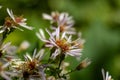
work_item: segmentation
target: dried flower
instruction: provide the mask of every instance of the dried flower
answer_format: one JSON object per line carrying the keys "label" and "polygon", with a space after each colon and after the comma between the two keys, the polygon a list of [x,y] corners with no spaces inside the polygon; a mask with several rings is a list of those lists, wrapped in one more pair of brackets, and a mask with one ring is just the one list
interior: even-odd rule
{"label": "dried flower", "polygon": [[83,60],[76,68],[76,70],[80,70],[85,68],[91,64],[91,61],[87,58]]}
{"label": "dried flower", "polygon": [[[67,74],[69,70],[67,70],[67,66],[68,67],[71,65],[67,62],[65,62],[63,61],[60,67],[61,71],[62,70],[60,74],[62,77],[66,72]],[[69,75],[65,75],[65,76],[67,80],[71,78],[70,77]]]}
{"label": "dried flower", "polygon": [[106,72],[106,74],[103,68],[102,70],[103,80],[113,80],[111,76],[110,74],[109,76],[109,72]]}

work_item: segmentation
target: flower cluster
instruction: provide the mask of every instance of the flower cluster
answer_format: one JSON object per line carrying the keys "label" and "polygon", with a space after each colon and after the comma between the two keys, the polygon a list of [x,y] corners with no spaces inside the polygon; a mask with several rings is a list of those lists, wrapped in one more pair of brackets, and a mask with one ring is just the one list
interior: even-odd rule
{"label": "flower cluster", "polygon": [[[73,28],[74,22],[74,21],[71,16],[68,15],[68,13],[62,12],[64,13],[52,12],[51,15],[49,15],[45,13],[43,14],[43,18],[47,20],[50,20],[50,24],[52,24],[50,26],[51,30],[46,29],[44,33],[44,30],[43,29],[39,29],[39,32],[36,33],[37,37],[42,41],[44,42],[44,48],[49,48],[51,50],[49,58],[49,63],[55,65],[53,64],[57,64],[55,68],[54,69],[54,78],[55,80],[58,79],[68,79],[69,73],[79,70],[80,70],[86,67],[91,63],[90,60],[86,59],[79,64],[76,68],[70,71],[68,70],[64,70],[69,66],[63,67],[62,67],[65,62],[64,61],[67,57],[71,56],[76,58],[80,58],[82,54],[83,48],[83,47],[85,40],[81,38],[81,37],[80,35],[78,39],[73,40],[73,36],[77,35],[74,26]],[[45,32],[47,32],[49,36],[49,37],[48,39],[45,35]],[[51,72],[51,68],[48,68],[50,72]]]}
{"label": "flower cluster", "polygon": [[[0,27],[0,35],[1,33],[0,40],[0,80],[2,79],[9,80],[68,80],[70,79],[70,75],[69,74],[75,71],[81,71],[79,70],[86,68],[89,64],[90,66],[91,61],[87,58],[80,62],[74,69],[68,70],[68,68],[70,65],[65,59],[69,57],[70,56],[77,58],[77,59],[81,57],[85,40],[81,38],[81,36],[80,34],[78,35],[74,27],[73,28],[74,22],[74,21],[72,17],[67,13],[65,12],[61,13],[57,12],[52,12],[51,15],[49,15],[45,13],[43,14],[43,18],[50,21],[50,30],[46,29],[45,28],[45,32],[43,29],[39,29],[39,32],[36,33],[36,36],[44,43],[41,47],[41,49],[40,49],[36,46],[31,52],[25,52],[28,47],[29,49],[30,43],[26,41],[24,41],[18,46],[13,46],[11,42],[5,43],[5,41],[4,41],[10,33],[17,29],[18,29],[21,31],[23,31],[22,27],[32,31],[33,27],[28,26],[26,22],[27,19],[22,16],[17,16],[13,14],[12,10],[11,10],[7,8],[7,12],[9,16],[5,18],[4,24],[1,26]],[[104,80],[111,80],[111,77],[107,74],[109,73],[104,74],[104,71],[102,71]],[[73,39],[74,35],[75,36],[79,37],[77,39]],[[46,37],[45,33],[46,33],[50,36],[48,37]],[[22,54],[22,52],[24,52],[26,53],[27,54]],[[2,8],[1,5],[0,8]]]}
{"label": "flower cluster", "polygon": [[[68,15],[70,14],[63,12],[64,13],[52,12],[51,15],[45,14],[44,12],[43,17],[43,18],[47,20],[50,20],[51,25],[52,23],[51,27],[53,30],[57,30],[56,29],[58,26],[60,28],[60,32],[66,32],[68,34],[75,34],[76,33],[75,28],[71,27],[74,25],[74,20],[71,18],[73,17]],[[56,25],[55,26],[55,24],[56,24]]]}
{"label": "flower cluster", "polygon": [[[10,33],[14,31],[15,29],[19,29],[19,30],[23,31],[21,27],[23,27],[27,29],[32,30],[33,28],[29,26],[28,27],[26,21],[27,19],[22,16],[17,16],[13,14],[12,10],[11,10],[7,8],[8,9],[6,9],[9,16],[5,18],[4,24],[1,26],[0,27],[0,36],[1,34],[0,39],[0,79],[11,80],[12,80],[16,77],[18,78],[19,73],[22,69],[20,71],[16,69],[18,68],[20,68],[20,66],[25,64],[28,61],[22,61],[21,59],[17,59],[20,57],[16,54],[21,48],[22,47],[26,47],[24,46],[26,45],[22,44],[23,46],[18,47],[10,44],[12,43],[10,42],[5,43],[5,41],[4,41]],[[16,66],[17,66],[19,67],[15,67],[13,63],[15,62]],[[0,6],[1,9],[3,7],[1,6]],[[20,78],[23,76],[19,77]],[[16,73],[15,71],[16,70]]]}

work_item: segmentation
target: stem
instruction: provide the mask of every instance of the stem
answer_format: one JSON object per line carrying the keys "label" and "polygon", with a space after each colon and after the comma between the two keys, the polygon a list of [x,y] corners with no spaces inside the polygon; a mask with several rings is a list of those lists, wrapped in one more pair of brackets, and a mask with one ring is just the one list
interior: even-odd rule
{"label": "stem", "polygon": [[61,53],[60,57],[59,66],[58,64],[58,69],[60,69],[60,66],[62,62],[65,58],[65,54]]}
{"label": "stem", "polygon": [[52,62],[51,61],[51,58],[52,54],[55,50],[55,47],[51,48],[53,49],[49,49],[48,53],[50,50],[49,60],[48,58],[48,63]]}
{"label": "stem", "polygon": [[57,74],[60,79],[62,77],[58,74],[60,73]]}
{"label": "stem", "polygon": [[72,70],[69,72],[63,75],[67,75],[71,73],[76,71],[76,69],[75,69],[73,70]]}

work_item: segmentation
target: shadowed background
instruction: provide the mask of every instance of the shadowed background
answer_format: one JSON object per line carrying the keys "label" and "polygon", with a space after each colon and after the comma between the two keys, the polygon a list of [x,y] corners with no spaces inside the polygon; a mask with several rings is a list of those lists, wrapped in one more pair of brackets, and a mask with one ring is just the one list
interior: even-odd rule
{"label": "shadowed background", "polygon": [[[49,27],[49,21],[43,20],[42,17],[42,13],[46,13],[50,14],[52,11],[67,12],[73,17],[75,21],[75,25],[74,26],[77,30],[78,32],[81,31],[83,37],[86,41],[84,48],[83,55],[81,59],[88,57],[92,60],[92,64],[88,67],[85,69],[71,74],[71,79],[69,80],[102,80],[101,68],[103,68],[108,71],[113,76],[114,80],[120,80],[120,0],[0,0],[0,5],[4,6],[1,8],[0,13],[0,24],[2,25],[4,22],[4,18],[8,15],[6,11],[6,8],[12,9],[14,14],[19,15],[24,15],[28,20],[28,24],[36,28],[32,31],[26,30],[25,28],[23,32],[22,32],[18,30],[10,34],[6,40],[6,42],[11,40],[12,44],[19,45],[23,40],[27,40],[31,43],[31,47],[32,49],[37,45],[38,41],[40,46],[42,44],[36,36],[35,33],[39,31],[37,30],[40,28],[46,29],[45,28]],[[70,69],[71,68],[73,68],[79,64],[75,59],[71,57],[72,58],[68,59],[71,65]]]}

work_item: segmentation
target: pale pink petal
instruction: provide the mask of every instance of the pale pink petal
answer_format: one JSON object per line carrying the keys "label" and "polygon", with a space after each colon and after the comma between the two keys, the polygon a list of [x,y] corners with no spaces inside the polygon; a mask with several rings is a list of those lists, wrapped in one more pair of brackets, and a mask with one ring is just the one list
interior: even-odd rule
{"label": "pale pink petal", "polygon": [[49,15],[45,13],[42,14],[42,15],[44,19],[51,20],[53,20],[53,18]]}

